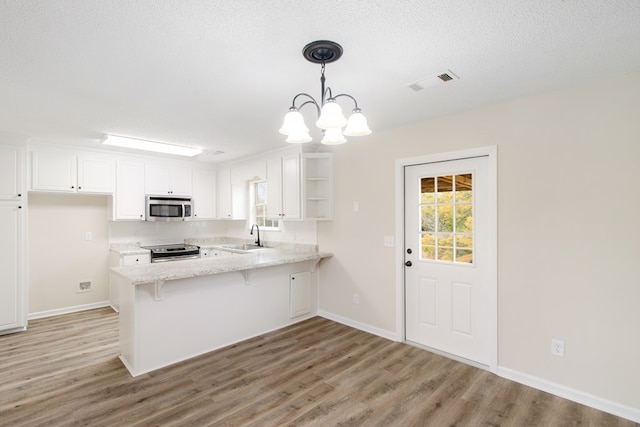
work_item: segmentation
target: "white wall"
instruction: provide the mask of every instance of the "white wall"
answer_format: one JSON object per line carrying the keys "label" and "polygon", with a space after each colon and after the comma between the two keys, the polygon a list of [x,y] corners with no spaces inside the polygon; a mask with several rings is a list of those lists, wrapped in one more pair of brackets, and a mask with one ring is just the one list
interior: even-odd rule
{"label": "white wall", "polygon": [[[279,231],[270,231],[260,230],[260,237],[267,245],[271,242],[282,242],[312,245],[317,244],[316,220],[304,220],[298,221],[292,220],[290,221],[280,221],[280,227]],[[225,236],[244,239],[255,239],[255,235],[251,236],[249,233],[251,226],[250,220],[244,221],[239,220],[235,221],[225,221],[227,226]]]}
{"label": "white wall", "polygon": [[[640,288],[635,255],[640,239],[640,196],[637,179],[640,155],[640,73],[443,117],[363,138],[351,138],[347,144],[329,149],[335,153],[335,221],[317,224],[320,250],[333,252],[335,256],[324,262],[321,270],[320,309],[386,331],[397,331],[396,316],[394,248],[383,247],[383,235],[395,235],[394,200],[395,196],[394,163],[396,159],[492,145],[498,145],[498,242],[499,366],[640,411],[640,341],[638,337]],[[550,355],[551,338],[565,340],[565,358]],[[360,305],[354,305],[350,299],[356,291],[360,296]],[[360,212],[353,212],[353,201],[359,201]]]}
{"label": "white wall", "polygon": [[[109,249],[107,211],[107,196],[100,196],[29,193],[29,314],[108,301],[108,255]],[[91,281],[93,291],[84,293],[76,293],[78,282]],[[85,240],[85,232],[92,232],[92,241]]]}
{"label": "white wall", "polygon": [[189,221],[185,222],[179,221],[173,222],[159,221],[155,222],[137,221],[114,221],[109,223],[109,239],[111,243],[129,243],[136,242],[142,245],[154,245],[175,243],[179,243],[183,242],[185,238],[194,237],[211,237],[224,236],[226,228],[225,221]]}

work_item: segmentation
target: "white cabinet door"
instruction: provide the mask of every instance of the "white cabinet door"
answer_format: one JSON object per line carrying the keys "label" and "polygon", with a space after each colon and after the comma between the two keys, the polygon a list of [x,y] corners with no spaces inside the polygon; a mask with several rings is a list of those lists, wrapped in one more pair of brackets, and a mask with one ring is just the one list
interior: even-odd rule
{"label": "white cabinet door", "polygon": [[32,159],[32,189],[37,190],[61,192],[78,192],[110,194],[114,192],[114,163],[111,159],[96,157],[90,157],[78,156],[68,153],[40,151],[34,151]]}
{"label": "white cabinet door", "polygon": [[114,192],[115,172],[115,163],[110,159],[86,157],[78,157],[77,166],[78,170],[77,172],[78,184],[77,186],[78,192],[95,193],[104,193],[109,194]]}
{"label": "white cabinet door", "polygon": [[199,220],[216,218],[216,170],[197,169],[193,169],[193,195],[194,217]]}
{"label": "white cabinet door", "polygon": [[0,247],[0,331],[23,330],[27,325],[24,274],[24,256],[23,211],[21,205],[17,203],[0,204],[0,233],[2,240]]}
{"label": "white cabinet door", "polygon": [[301,219],[300,196],[300,162],[298,154],[293,156],[282,157],[282,208],[283,218],[288,219]]}
{"label": "white cabinet door", "polygon": [[231,184],[231,170],[228,168],[222,168],[217,170],[217,179],[216,184],[217,192],[217,217],[220,219],[232,219]]}
{"label": "white cabinet door", "polygon": [[191,196],[193,191],[192,170],[191,168],[181,167],[175,167],[170,169],[170,190],[172,195]]}
{"label": "white cabinet door", "polygon": [[295,155],[274,158],[267,160],[267,210],[269,218],[278,219],[301,219],[300,196],[300,164],[299,157],[296,153]]}
{"label": "white cabinet door", "polygon": [[290,274],[290,318],[294,318],[311,312],[311,273],[307,271],[305,272]]}
{"label": "white cabinet door", "polygon": [[145,220],[145,188],[144,184],[145,172],[145,167],[143,163],[129,162],[117,162],[116,192],[114,197],[115,201],[115,211],[114,215],[116,220]]}
{"label": "white cabinet door", "polygon": [[283,214],[282,205],[282,157],[275,157],[267,160],[266,182],[267,190],[267,214],[270,219],[282,219]]}
{"label": "white cabinet door", "polygon": [[149,254],[139,254],[137,255],[126,255],[122,256],[120,261],[120,265],[125,266],[137,265],[142,264],[150,264],[151,260]]}
{"label": "white cabinet door", "polygon": [[21,148],[9,146],[0,146],[0,200],[6,200],[13,201],[22,199],[24,190],[22,179],[22,155],[23,151]]}
{"label": "white cabinet door", "polygon": [[192,193],[192,169],[183,167],[175,167],[168,165],[153,165],[147,164],[145,168],[145,190],[146,194],[161,195],[173,195],[190,196]]}
{"label": "white cabinet door", "polygon": [[145,194],[160,195],[170,194],[169,171],[167,167],[147,164],[145,167]]}
{"label": "white cabinet door", "polygon": [[76,156],[69,154],[39,151],[34,151],[32,159],[32,186],[33,190],[38,190],[68,192],[76,192],[77,178]]}
{"label": "white cabinet door", "polygon": [[247,176],[240,170],[231,169],[231,215],[232,219],[247,219],[248,215],[248,207],[249,203],[248,194],[249,181]]}

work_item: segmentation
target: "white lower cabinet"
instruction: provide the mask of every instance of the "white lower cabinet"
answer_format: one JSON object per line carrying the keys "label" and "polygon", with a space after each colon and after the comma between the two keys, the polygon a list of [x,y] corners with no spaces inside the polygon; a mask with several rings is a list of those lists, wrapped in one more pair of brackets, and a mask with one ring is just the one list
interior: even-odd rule
{"label": "white lower cabinet", "polygon": [[[109,263],[110,267],[125,266],[129,266],[143,264],[151,264],[150,253],[122,255],[116,252],[112,251],[109,257]],[[120,303],[118,281],[113,278],[114,273],[110,271],[109,294],[109,299],[111,307],[118,312]]]}
{"label": "white lower cabinet", "polygon": [[26,282],[25,263],[26,257],[25,245],[24,220],[25,210],[20,203],[0,203],[0,233],[2,240],[0,247],[0,333],[16,332],[26,329],[27,320]]}
{"label": "white lower cabinet", "polygon": [[201,248],[200,250],[201,258],[218,257],[223,257],[232,256],[232,252],[222,250],[206,248]]}
{"label": "white lower cabinet", "polygon": [[290,318],[294,318],[311,312],[311,271],[307,271],[303,272],[290,274],[289,286],[290,290]]}

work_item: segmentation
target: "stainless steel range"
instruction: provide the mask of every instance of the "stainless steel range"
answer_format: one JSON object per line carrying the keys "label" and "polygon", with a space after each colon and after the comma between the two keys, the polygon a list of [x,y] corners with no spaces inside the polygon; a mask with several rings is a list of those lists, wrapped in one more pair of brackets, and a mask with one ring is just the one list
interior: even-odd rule
{"label": "stainless steel range", "polygon": [[150,250],[151,258],[151,263],[159,262],[174,261],[188,259],[200,258],[200,247],[195,245],[179,244],[166,244],[168,245],[143,246],[143,248]]}

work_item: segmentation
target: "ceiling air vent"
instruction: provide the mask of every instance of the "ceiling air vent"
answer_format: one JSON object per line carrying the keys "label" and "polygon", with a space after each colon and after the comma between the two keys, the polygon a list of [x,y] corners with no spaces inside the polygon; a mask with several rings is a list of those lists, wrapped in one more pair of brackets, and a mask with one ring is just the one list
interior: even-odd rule
{"label": "ceiling air vent", "polygon": [[419,91],[424,89],[430,87],[436,86],[450,81],[459,79],[460,78],[451,71],[452,70],[447,70],[447,72],[431,76],[426,77],[405,85],[414,91]]}
{"label": "ceiling air vent", "polygon": [[204,156],[212,156],[210,157],[218,156],[226,153],[223,151],[218,150],[214,151],[209,150],[205,150],[203,153]]}

